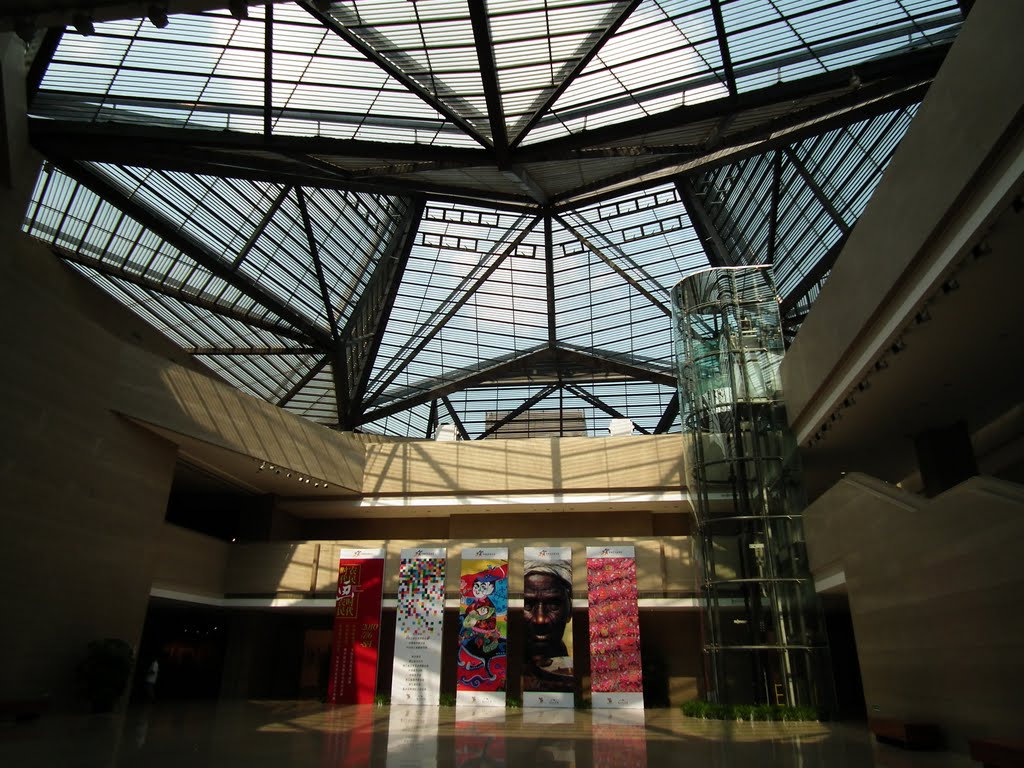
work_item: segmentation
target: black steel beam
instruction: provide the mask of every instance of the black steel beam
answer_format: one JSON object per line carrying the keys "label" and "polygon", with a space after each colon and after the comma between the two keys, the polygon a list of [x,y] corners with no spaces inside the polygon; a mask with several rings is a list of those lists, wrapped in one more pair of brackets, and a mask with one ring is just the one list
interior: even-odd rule
{"label": "black steel beam", "polygon": [[323,349],[311,347],[197,347],[184,348],[187,354],[194,356],[274,356],[290,355],[323,354]]}
{"label": "black steel beam", "polygon": [[272,136],[273,114],[273,28],[274,24],[273,9],[273,3],[268,0],[265,4],[264,37],[264,72],[263,133],[265,138]]}
{"label": "black steel beam", "polygon": [[[423,143],[407,144],[334,138],[323,136],[292,136],[276,135],[267,139],[260,134],[158,125],[100,123],[35,118],[30,121],[33,139],[43,138],[52,134],[57,141],[73,132],[77,141],[98,146],[105,138],[110,146],[126,143],[126,136],[131,143],[146,147],[166,147],[169,154],[202,149],[217,150],[230,153],[228,157],[238,160],[246,150],[255,153],[273,152],[285,155],[314,156],[329,160],[331,156],[385,162],[437,163],[440,167],[460,167],[493,165],[493,153],[476,148],[436,146]],[[158,99],[142,99],[141,106],[157,107],[164,102]]]}
{"label": "black steel beam", "polygon": [[661,371],[646,368],[630,363],[563,347],[554,348],[544,347],[496,364],[488,368],[469,372],[464,376],[436,385],[397,399],[372,411],[365,412],[360,418],[360,424],[367,423],[408,409],[427,402],[433,399],[483,383],[490,385],[507,374],[518,374],[535,363],[540,366],[554,366],[563,370],[573,367],[588,369],[596,373],[611,372],[628,378],[651,382],[673,388],[677,386],[675,376]]}
{"label": "black steel beam", "polygon": [[508,152],[509,146],[503,106],[498,79],[486,2],[485,0],[473,0],[468,5],[475,46],[483,87],[496,163],[501,168],[508,162]]}
{"label": "black steel beam", "polygon": [[849,234],[845,233],[829,249],[812,267],[804,276],[794,289],[781,299],[779,307],[780,315],[784,317],[798,304],[800,299],[831,270],[848,239]]}
{"label": "black steel beam", "polygon": [[556,211],[593,204],[637,190],[647,188],[672,180],[677,176],[718,167],[797,142],[803,139],[922,101],[930,84],[928,80],[872,98],[861,99],[849,94],[831,101],[820,103],[806,110],[789,112],[743,131],[730,134],[712,151],[694,154],[691,147],[677,155],[670,154],[630,170],[589,183],[553,197],[553,207]]}
{"label": "black steel beam", "polygon": [[[234,178],[288,185],[413,196],[424,194],[436,199],[471,205],[484,204],[499,209],[519,212],[538,208],[533,192],[501,192],[479,187],[431,182],[422,178],[378,177],[350,173],[303,153],[309,148],[301,138],[297,145],[289,138],[275,137],[267,144],[239,146],[233,140],[220,147],[204,136],[200,145],[183,143],[182,130],[162,128],[167,140],[148,129],[137,133],[132,126],[124,126],[124,130],[97,131],[94,125],[32,119],[30,123],[30,139],[41,154],[56,161],[67,156],[79,161],[101,162]],[[491,171],[494,166],[479,166]]]}
{"label": "black steel beam", "polygon": [[120,209],[196,262],[243,293],[257,303],[276,314],[312,339],[328,348],[332,343],[330,335],[301,316],[282,300],[268,292],[254,280],[234,270],[199,242],[157,213],[150,210],[109,182],[78,162],[59,160],[52,163],[57,167],[115,207]]}
{"label": "black steel beam", "polygon": [[[124,269],[82,253],[51,244],[54,254],[65,261],[87,267],[105,276],[123,281],[165,296],[180,302],[273,334],[302,343],[309,343],[311,337],[287,325],[281,325],[220,305],[215,301],[170,286],[159,280]],[[317,351],[324,351],[318,347]]]}
{"label": "black steel beam", "polygon": [[[303,5],[310,14],[352,46],[433,109],[445,117],[484,147],[491,148],[490,141],[461,111],[472,115],[483,122],[486,117],[479,114],[476,108],[431,75],[427,84],[423,84],[416,78],[406,73],[421,68],[417,62],[404,54],[396,45],[379,32],[375,31],[369,36],[374,38],[372,46],[348,27],[366,28],[361,22],[356,11],[350,10],[341,5],[332,8],[330,14],[321,13],[311,0],[304,0]],[[381,54],[378,50],[388,50],[390,58]],[[449,103],[456,105],[459,109],[451,107]]]}
{"label": "black steel beam", "polygon": [[655,428],[653,434],[665,434],[671,428],[679,414],[680,405],[678,389],[672,396],[663,414]]}
{"label": "black steel beam", "polygon": [[851,228],[849,224],[845,221],[830,199],[825,194],[791,146],[786,146],[782,150],[793,165],[812,193],[832,219],[835,224],[844,235],[848,234]]}
{"label": "black steel beam", "polygon": [[343,330],[341,340],[346,370],[345,417],[339,411],[339,420],[344,418],[353,424],[357,423],[362,410],[374,361],[381,345],[415,239],[425,206],[424,200],[417,200],[411,204],[393,236]]}
{"label": "black steel beam", "polygon": [[549,385],[522,403],[503,417],[490,426],[485,429],[476,439],[485,439],[502,427],[508,424],[520,415],[531,408],[553,392],[558,389],[558,385]]}
{"label": "black steel beam", "polygon": [[[360,418],[360,424],[371,422],[384,417],[389,416],[441,397],[502,376],[506,373],[519,370],[522,365],[531,358],[538,355],[537,350],[524,355],[500,362],[487,368],[470,372],[459,378],[431,386],[395,400],[374,410],[364,412]],[[548,351],[545,346],[541,353]],[[375,397],[369,403],[379,398]]]}
{"label": "black steel beam", "polygon": [[556,302],[554,279],[554,255],[552,218],[550,214],[544,214],[544,243],[545,277],[548,341],[549,347],[555,347],[557,343]]}
{"label": "black steel beam", "polygon": [[[606,264],[636,290],[667,316],[671,315],[670,309],[656,296],[647,289],[618,263],[614,258],[605,254],[602,249],[586,235],[580,232],[562,217],[556,215],[554,218],[565,228],[569,231],[595,255]],[[630,267],[642,272],[637,265],[630,264]],[[616,249],[614,244],[606,243],[607,246]]]}
{"label": "black steel beam", "polygon": [[433,435],[438,423],[438,403],[437,398],[431,401],[430,409],[428,415],[424,437],[429,438]]}
{"label": "black steel beam", "polygon": [[[605,403],[599,398],[592,394],[587,392],[580,387],[572,384],[567,384],[564,388],[589,404],[614,418],[627,419],[629,418],[613,407]],[[634,422],[634,427],[643,434],[651,434],[648,430],[639,425]]]}
{"label": "black steel beam", "polygon": [[595,30],[579,47],[581,56],[569,70],[558,74],[553,80],[560,80],[559,84],[538,104],[532,107],[533,115],[512,139],[510,145],[513,149],[518,146],[544,114],[548,112],[555,103],[600,50],[605,43],[614,36],[624,22],[640,4],[641,0],[632,0],[612,9],[602,23],[603,30],[599,32]]}
{"label": "black steel beam", "polygon": [[263,216],[255,228],[251,236],[239,251],[231,265],[233,269],[237,269],[245,259],[249,252],[261,236],[265,233],[265,229],[276,214],[290,193],[293,187],[289,185],[285,185],[270,207]]}
{"label": "black steel beam", "polygon": [[[378,399],[384,391],[443,328],[447,323],[490,277],[501,265],[504,261],[529,234],[540,220],[537,216],[500,252],[492,264],[454,301],[443,315],[432,319],[432,326],[408,352],[405,358],[378,386],[374,393],[367,398],[364,405],[370,405]],[[448,298],[452,299],[459,292],[458,288]],[[426,329],[425,323],[418,331]]]}
{"label": "black steel beam", "polygon": [[775,264],[777,234],[781,192],[781,176],[782,154],[780,150],[774,150],[772,158],[772,181],[770,195],[769,227],[767,239],[767,264]]}
{"label": "black steel beam", "polygon": [[637,379],[676,388],[677,383],[674,375],[655,370],[649,369],[630,363],[587,352],[560,347],[556,351],[558,358],[564,362],[601,371],[610,371]]}
{"label": "black steel beam", "polygon": [[730,96],[734,97],[738,94],[735,75],[733,67],[720,0],[710,0],[711,8],[719,44],[723,67],[726,78],[726,83]]}
{"label": "black steel beam", "polygon": [[329,361],[329,356],[325,355],[300,378],[284,396],[277,401],[276,405],[283,408],[293,398],[322,371]]}
{"label": "black steel beam", "polygon": [[471,438],[462,421],[459,417],[454,407],[447,396],[441,396],[441,400],[445,406],[455,425],[460,436],[463,440],[468,440]]}
{"label": "black steel beam", "polygon": [[304,230],[322,301],[323,301],[333,340],[337,342],[339,338],[337,322],[321,261],[305,199],[305,195],[301,187],[296,187],[296,195]]}
{"label": "black steel beam", "polygon": [[[675,129],[682,125],[718,119],[733,114],[787,104],[833,92],[854,92],[886,83],[902,83],[905,87],[924,79],[930,80],[938,70],[951,44],[942,44],[900,55],[861,63],[854,67],[824,73],[742,93],[731,99],[721,99],[676,108],[638,119],[588,130],[522,147],[516,159],[522,163],[570,157],[572,151],[628,143],[632,139]],[[851,80],[855,74],[859,85],[857,89],[851,88]]]}
{"label": "black steel beam", "polygon": [[64,26],[56,26],[47,29],[26,73],[26,87],[25,92],[27,101],[30,105],[39,88],[46,71],[50,64],[65,31]]}
{"label": "black steel beam", "polygon": [[733,260],[720,236],[714,223],[696,192],[689,177],[683,177],[676,182],[677,191],[705,252],[710,266],[715,267],[733,266]]}

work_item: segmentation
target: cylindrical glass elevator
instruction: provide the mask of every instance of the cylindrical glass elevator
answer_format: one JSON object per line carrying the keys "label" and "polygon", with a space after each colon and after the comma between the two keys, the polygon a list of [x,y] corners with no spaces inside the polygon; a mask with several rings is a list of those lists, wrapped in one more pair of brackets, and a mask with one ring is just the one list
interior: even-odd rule
{"label": "cylindrical glass elevator", "polygon": [[768,267],[714,268],[687,277],[673,288],[674,339],[683,432],[688,438],[686,450],[687,483],[694,501],[699,539],[698,552],[703,605],[702,638],[705,658],[705,695],[714,702],[739,704],[754,703],[830,707],[832,699],[827,647],[821,610],[807,566],[801,517],[803,502],[795,445],[788,428],[778,372],[784,349],[778,303]]}

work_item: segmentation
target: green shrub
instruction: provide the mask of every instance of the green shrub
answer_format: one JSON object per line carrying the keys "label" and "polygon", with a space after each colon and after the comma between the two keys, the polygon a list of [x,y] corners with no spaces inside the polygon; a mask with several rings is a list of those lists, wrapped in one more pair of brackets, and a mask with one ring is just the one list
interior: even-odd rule
{"label": "green shrub", "polygon": [[821,713],[815,707],[794,707],[782,705],[770,705],[766,704],[752,705],[743,704],[737,705],[720,704],[698,700],[692,700],[679,705],[683,714],[689,717],[709,719],[753,721],[817,721],[822,719]]}
{"label": "green shrub", "polygon": [[375,706],[389,706],[391,702],[391,696],[384,694],[376,694],[374,700]]}
{"label": "green shrub", "polygon": [[439,697],[439,705],[447,707],[454,707],[456,704],[456,695],[452,693],[441,693]]}
{"label": "green shrub", "polygon": [[522,709],[522,704],[520,700],[515,698],[507,697],[505,703],[505,707],[508,709]]}
{"label": "green shrub", "polygon": [[681,708],[683,714],[690,717],[701,718],[705,716],[706,707],[706,703],[700,700],[693,700],[682,703]]}
{"label": "green shrub", "polygon": [[749,721],[754,719],[753,716],[755,708],[753,705],[734,705],[732,708],[732,715],[736,720]]}

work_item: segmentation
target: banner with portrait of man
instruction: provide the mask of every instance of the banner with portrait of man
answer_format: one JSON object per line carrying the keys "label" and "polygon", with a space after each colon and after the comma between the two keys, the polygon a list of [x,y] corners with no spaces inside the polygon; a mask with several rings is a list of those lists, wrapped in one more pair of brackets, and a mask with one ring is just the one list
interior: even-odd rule
{"label": "banner with portrait of man", "polygon": [[575,685],[572,645],[572,572],[571,547],[526,547],[524,551],[524,572],[522,679],[523,705],[529,707],[574,707]]}

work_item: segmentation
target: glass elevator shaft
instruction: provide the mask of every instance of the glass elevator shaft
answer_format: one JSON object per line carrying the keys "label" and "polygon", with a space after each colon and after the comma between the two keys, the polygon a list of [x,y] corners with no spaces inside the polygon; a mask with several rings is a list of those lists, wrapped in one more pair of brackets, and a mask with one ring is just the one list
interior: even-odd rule
{"label": "glass elevator shaft", "polygon": [[795,446],[787,422],[778,372],[784,348],[778,303],[768,267],[714,268],[687,277],[673,288],[674,340],[683,430],[686,441],[686,473],[697,521],[697,551],[702,597],[702,638],[705,667],[705,696],[720,703],[830,707],[832,701],[828,655],[822,615],[807,564],[801,516],[804,505]]}

